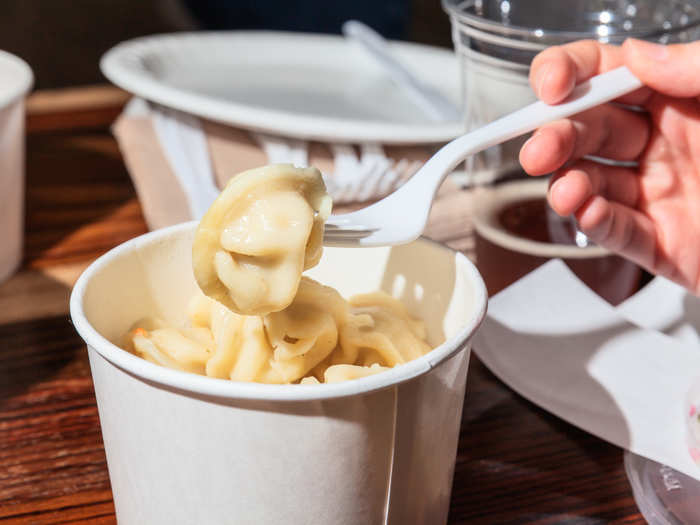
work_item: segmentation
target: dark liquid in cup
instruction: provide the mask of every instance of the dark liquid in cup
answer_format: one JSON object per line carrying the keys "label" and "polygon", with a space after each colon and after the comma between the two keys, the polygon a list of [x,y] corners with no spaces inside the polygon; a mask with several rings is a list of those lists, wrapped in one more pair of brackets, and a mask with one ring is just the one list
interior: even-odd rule
{"label": "dark liquid in cup", "polygon": [[[531,198],[506,205],[498,214],[499,224],[510,233],[522,238],[538,242],[571,245],[575,245],[575,229],[572,222],[566,219],[558,217],[549,207],[544,198]],[[553,232],[557,234],[553,238]]]}
{"label": "dark liquid in cup", "polygon": [[[576,245],[575,240],[576,230],[573,221],[558,217],[549,207],[544,197],[524,199],[504,206],[497,214],[498,222],[506,231],[515,236],[537,242],[564,245]],[[650,277],[634,264],[617,256],[610,255],[603,257],[595,257],[578,259],[574,258],[565,260],[568,266],[591,288],[613,305],[617,305],[649,281]],[[538,266],[548,259],[544,257],[519,254],[477,237],[477,259],[481,258],[480,268],[486,279],[486,283],[490,294],[496,293]]]}

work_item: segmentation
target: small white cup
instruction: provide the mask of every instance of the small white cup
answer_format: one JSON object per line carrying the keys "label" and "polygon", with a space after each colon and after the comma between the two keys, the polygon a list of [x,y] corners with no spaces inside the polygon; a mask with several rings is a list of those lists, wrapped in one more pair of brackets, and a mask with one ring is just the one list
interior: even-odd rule
{"label": "small white cup", "polygon": [[[488,188],[480,188],[474,218],[474,225],[476,233],[476,252],[477,264],[485,279],[489,293],[493,295],[552,258],[561,258],[581,280],[599,295],[615,306],[632,295],[639,289],[641,270],[636,264],[596,245],[582,246],[537,241],[512,233],[501,223],[500,215],[507,207],[530,200],[541,200],[544,214],[548,181],[540,178],[507,182]],[[562,223],[554,222],[555,226]]]}
{"label": "small white cup", "polygon": [[30,89],[33,81],[32,71],[24,61],[17,57],[4,51],[0,51],[0,240],[0,282],[9,277],[17,268],[21,262],[22,254],[24,223],[24,165],[25,125],[24,98]]}
{"label": "small white cup", "polygon": [[485,315],[487,298],[484,284],[474,265],[461,254],[426,239],[394,248],[326,248],[320,264],[308,275],[338,289],[345,296],[382,289],[402,299],[414,315],[425,320],[429,339],[436,348],[424,356],[389,371],[362,379],[327,385],[268,385],[215,379],[156,366],[114,345],[137,318],[154,315],[174,323],[183,323],[186,305],[196,286],[191,271],[191,247],[195,223],[186,223],[143,235],[114,249],[95,261],[77,281],[71,297],[71,315],[76,329],[87,342],[117,515],[120,523],[178,524],[221,523],[437,524],[446,522],[463,404],[471,339]]}

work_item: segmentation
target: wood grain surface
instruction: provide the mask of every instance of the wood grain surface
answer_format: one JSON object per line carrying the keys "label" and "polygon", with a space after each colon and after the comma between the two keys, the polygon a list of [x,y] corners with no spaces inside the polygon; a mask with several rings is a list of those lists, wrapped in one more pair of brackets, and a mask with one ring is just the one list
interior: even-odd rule
{"label": "wood grain surface", "polygon": [[[67,309],[71,285],[86,265],[113,246],[147,231],[142,213],[109,126],[125,98],[109,89],[107,99],[92,91],[93,107],[77,106],[74,112],[65,100],[85,100],[71,92],[34,95],[41,103],[29,103],[27,154],[26,237],[25,260],[20,272],[0,286],[0,523],[115,523],[113,503],[85,346],[71,325]],[[449,522],[453,524],[555,524],[644,523],[634,504],[622,465],[622,451],[555,418],[515,394],[472,356],[455,473]],[[469,224],[471,196],[467,191],[445,191],[433,212],[428,235],[472,255],[473,239]],[[58,97],[54,112],[51,97]]]}

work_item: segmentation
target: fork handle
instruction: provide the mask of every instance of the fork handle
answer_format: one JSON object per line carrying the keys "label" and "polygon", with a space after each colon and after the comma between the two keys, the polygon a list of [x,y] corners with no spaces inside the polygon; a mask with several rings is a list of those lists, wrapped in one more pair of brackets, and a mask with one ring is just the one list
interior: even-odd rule
{"label": "fork handle", "polygon": [[642,82],[630,72],[627,67],[623,66],[594,77],[576,87],[571,94],[563,103],[551,105],[538,101],[453,140],[438,151],[424,167],[425,171],[433,175],[434,179],[430,181],[424,181],[414,176],[411,180],[421,184],[430,183],[434,195],[442,181],[455,166],[467,157],[488,148],[529,132],[547,123],[574,115],[612,100],[642,87]]}
{"label": "fork handle", "polygon": [[[460,161],[468,156],[533,130],[546,123],[573,115],[616,98],[641,87],[642,83],[624,66],[593,78],[575,88],[570,97],[563,103],[551,106],[541,102],[534,103],[456,139],[442,147],[417,173],[395,192],[374,204],[352,213],[338,216],[329,224],[345,232],[345,237],[337,239],[340,244],[349,244],[349,233],[360,231],[367,234],[371,228],[371,234],[355,242],[365,246],[408,242],[416,238],[426,225],[433,199],[441,183]],[[324,238],[324,243],[330,242],[328,238]]]}
{"label": "fork handle", "polygon": [[571,116],[619,97],[642,87],[642,82],[630,72],[627,67],[623,66],[594,77],[576,87],[568,98],[563,103],[552,105],[539,101],[522,108],[462,137],[470,142],[474,141],[474,145],[484,149],[494,145],[511,139],[531,131],[549,122]]}

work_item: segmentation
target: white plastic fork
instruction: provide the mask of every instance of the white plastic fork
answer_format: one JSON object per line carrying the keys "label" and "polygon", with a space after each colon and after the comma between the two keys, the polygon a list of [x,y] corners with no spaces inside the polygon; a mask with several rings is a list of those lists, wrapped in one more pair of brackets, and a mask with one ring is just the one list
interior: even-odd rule
{"label": "white plastic fork", "polygon": [[409,95],[417,106],[421,108],[430,119],[437,122],[458,121],[462,119],[462,112],[452,102],[439,92],[415,77],[412,72],[408,69],[392,54],[389,43],[378,33],[362,22],[355,20],[348,20],[342,26],[342,31],[345,37],[355,40],[366,50],[368,54],[376,60],[393,81]]}
{"label": "white plastic fork", "polygon": [[438,151],[399,189],[372,205],[351,213],[331,216],[326,223],[324,244],[331,246],[371,246],[403,244],[415,240],[424,230],[435,194],[445,177],[463,160],[468,156],[531,131],[549,122],[571,116],[609,101],[640,88],[643,84],[624,66],[592,78],[576,87],[570,97],[562,103],[555,105],[536,102],[453,140]]}

